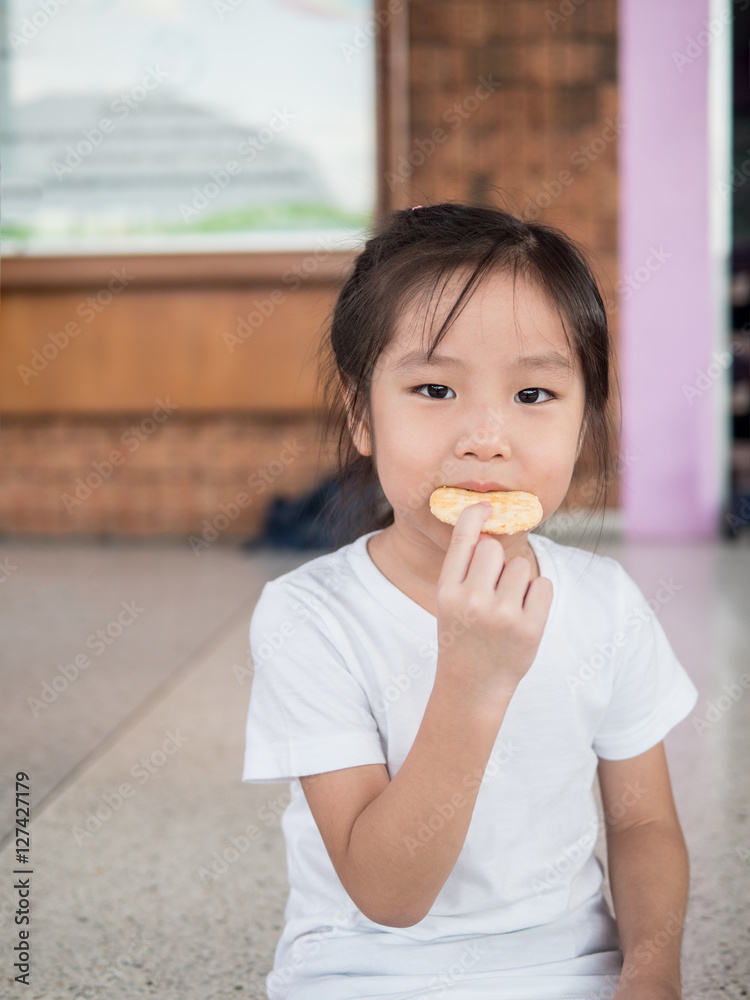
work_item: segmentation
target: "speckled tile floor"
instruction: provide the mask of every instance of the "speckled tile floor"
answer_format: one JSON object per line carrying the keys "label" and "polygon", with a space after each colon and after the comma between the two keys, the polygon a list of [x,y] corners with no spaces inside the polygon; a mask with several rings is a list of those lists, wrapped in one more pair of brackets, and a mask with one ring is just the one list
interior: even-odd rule
{"label": "speckled tile floor", "polygon": [[[284,845],[279,818],[288,801],[288,785],[244,785],[240,782],[245,717],[250,690],[247,625],[264,582],[321,553],[254,552],[217,545],[197,556],[180,544],[7,541],[0,543],[3,707],[0,881],[0,996],[56,1000],[86,998],[184,1000],[238,997],[265,1000],[264,982],[282,926],[287,889]],[[649,599],[667,579],[674,595],[658,609],[661,622],[701,695],[695,711],[665,739],[676,800],[691,856],[691,890],[683,949],[684,1000],[740,999],[750,994],[750,689],[735,699],[721,696],[750,670],[750,546],[744,542],[688,545],[601,545],[599,551],[620,559]],[[13,890],[12,784],[19,769],[31,774],[33,817],[31,832],[31,989],[25,992],[14,980],[17,893]],[[262,831],[252,843],[243,834],[251,824]]]}

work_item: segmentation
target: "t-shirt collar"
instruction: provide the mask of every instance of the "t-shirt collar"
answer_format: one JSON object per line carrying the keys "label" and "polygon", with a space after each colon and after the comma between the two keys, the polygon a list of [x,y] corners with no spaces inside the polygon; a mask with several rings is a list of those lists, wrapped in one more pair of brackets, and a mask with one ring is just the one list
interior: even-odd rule
{"label": "t-shirt collar", "polygon": [[[347,547],[347,557],[354,572],[373,598],[409,629],[426,638],[434,638],[437,627],[437,618],[403,592],[380,571],[373,561],[367,549],[367,541],[378,531],[372,531],[359,537]],[[537,559],[541,575],[552,579],[554,590],[553,605],[550,611],[550,620],[557,600],[557,579],[552,558],[544,537],[530,533],[528,539]]]}

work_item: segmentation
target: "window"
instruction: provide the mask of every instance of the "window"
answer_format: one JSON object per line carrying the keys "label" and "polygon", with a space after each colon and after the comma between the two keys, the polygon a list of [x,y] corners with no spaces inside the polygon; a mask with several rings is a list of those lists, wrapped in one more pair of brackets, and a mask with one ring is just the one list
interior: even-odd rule
{"label": "window", "polygon": [[0,55],[2,246],[4,256],[155,254],[342,249],[357,245],[362,231],[374,221],[377,200],[376,163],[375,64],[372,4],[363,0],[0,0],[4,49]]}

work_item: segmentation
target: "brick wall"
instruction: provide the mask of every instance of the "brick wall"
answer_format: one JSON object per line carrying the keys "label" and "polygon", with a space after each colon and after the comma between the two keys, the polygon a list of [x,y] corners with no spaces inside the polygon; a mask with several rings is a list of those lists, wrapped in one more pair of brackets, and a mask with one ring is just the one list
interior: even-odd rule
{"label": "brick wall", "polygon": [[588,2],[533,0],[412,0],[409,10],[411,46],[410,74],[412,141],[407,160],[390,184],[406,183],[409,196],[429,198],[497,200],[504,195],[509,206],[539,212],[542,219],[563,226],[592,250],[611,279],[615,277],[617,189],[616,159],[617,93],[616,68],[616,4],[611,0]]}
{"label": "brick wall", "polygon": [[[410,62],[410,134],[407,150],[387,179],[393,196],[399,187],[409,204],[473,198],[507,206],[560,226],[587,246],[611,308],[612,326],[617,329],[613,290],[616,279],[617,146],[616,5],[613,0],[412,0],[409,10]],[[159,424],[146,413],[118,418],[3,416],[0,422],[0,531],[12,534],[144,536],[197,535],[244,492],[252,502],[219,535],[225,541],[249,536],[259,528],[268,501],[273,494],[300,496],[333,466],[332,445],[322,441],[315,417],[266,418],[249,414],[209,417],[175,413]],[[291,455],[290,440],[302,447],[293,461],[283,461]],[[145,423],[140,436],[122,436]],[[106,475],[112,452],[118,453],[111,471]],[[617,498],[614,482],[609,503]]]}
{"label": "brick wall", "polygon": [[311,489],[318,480],[320,468],[332,463],[332,455],[321,447],[315,418],[280,419],[245,416],[188,417],[157,410],[155,414],[124,416],[116,419],[43,417],[4,421],[0,441],[4,483],[0,493],[0,521],[7,533],[52,535],[198,537],[217,541],[249,537],[261,528],[269,498],[273,495],[294,496]]}

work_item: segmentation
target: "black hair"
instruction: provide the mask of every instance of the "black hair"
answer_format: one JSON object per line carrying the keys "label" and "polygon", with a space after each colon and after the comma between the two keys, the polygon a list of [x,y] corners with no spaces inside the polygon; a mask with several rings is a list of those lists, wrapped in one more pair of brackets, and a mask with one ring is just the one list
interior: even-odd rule
{"label": "black hair", "polygon": [[[447,202],[393,212],[375,227],[341,289],[326,328],[319,352],[319,384],[324,394],[324,436],[338,433],[337,468],[340,495],[328,518],[341,545],[393,523],[393,510],[380,489],[373,456],[362,456],[355,447],[349,428],[349,419],[371,426],[370,394],[374,365],[393,339],[401,311],[419,294],[431,301],[442,278],[444,287],[453,276],[471,272],[429,349],[430,356],[471,293],[488,273],[505,272],[532,281],[556,306],[568,343],[580,361],[584,384],[583,442],[572,482],[596,469],[595,486],[585,491],[593,509],[603,505],[611,478],[616,441],[611,410],[613,377],[611,344],[605,308],[593,272],[583,251],[574,240],[553,226],[523,219],[496,207]],[[342,393],[342,383],[348,389],[348,409]],[[355,512],[346,520],[346,510]]]}

